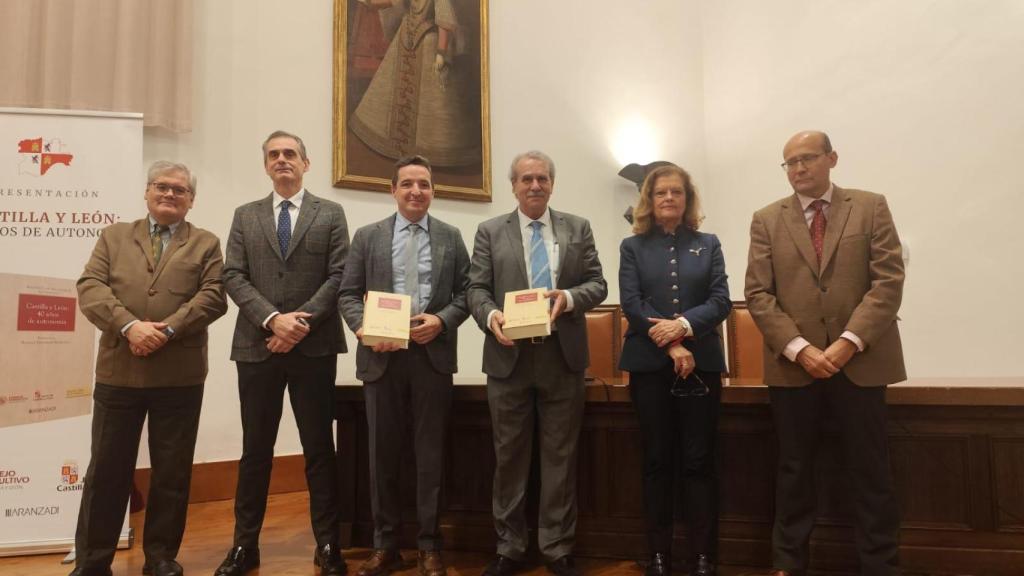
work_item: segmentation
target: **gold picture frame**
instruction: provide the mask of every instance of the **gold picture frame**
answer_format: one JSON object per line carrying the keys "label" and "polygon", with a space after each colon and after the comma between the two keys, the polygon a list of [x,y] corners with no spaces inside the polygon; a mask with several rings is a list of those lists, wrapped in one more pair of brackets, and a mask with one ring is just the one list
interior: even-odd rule
{"label": "gold picture frame", "polygon": [[422,154],[432,162],[435,193],[438,197],[491,202],[491,178],[489,97],[488,0],[334,0],[334,63],[333,174],[334,186],[389,192],[394,161],[403,154]]}

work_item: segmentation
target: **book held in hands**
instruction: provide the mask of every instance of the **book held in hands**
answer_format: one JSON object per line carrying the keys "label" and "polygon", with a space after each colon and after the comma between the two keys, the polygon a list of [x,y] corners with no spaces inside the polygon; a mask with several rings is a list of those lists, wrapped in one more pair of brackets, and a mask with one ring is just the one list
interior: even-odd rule
{"label": "book held in hands", "polygon": [[398,343],[402,349],[408,348],[411,312],[411,300],[409,295],[369,291],[364,305],[362,345],[373,346],[380,343]]}
{"label": "book held in hands", "polygon": [[551,334],[550,309],[549,300],[544,296],[546,289],[539,288],[506,292],[503,313],[505,321],[502,329],[506,337],[513,340],[518,339],[547,336]]}

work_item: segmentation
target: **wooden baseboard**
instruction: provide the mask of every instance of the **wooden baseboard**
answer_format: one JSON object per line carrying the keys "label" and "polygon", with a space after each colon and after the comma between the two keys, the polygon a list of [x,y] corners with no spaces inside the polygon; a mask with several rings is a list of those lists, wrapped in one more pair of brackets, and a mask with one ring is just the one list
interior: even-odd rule
{"label": "wooden baseboard", "polygon": [[[189,503],[207,502],[234,498],[238,477],[238,460],[193,464]],[[274,494],[307,490],[304,468],[304,457],[300,454],[274,457],[274,462],[269,493]],[[136,469],[134,478],[136,486],[145,498],[149,488],[151,469]]]}

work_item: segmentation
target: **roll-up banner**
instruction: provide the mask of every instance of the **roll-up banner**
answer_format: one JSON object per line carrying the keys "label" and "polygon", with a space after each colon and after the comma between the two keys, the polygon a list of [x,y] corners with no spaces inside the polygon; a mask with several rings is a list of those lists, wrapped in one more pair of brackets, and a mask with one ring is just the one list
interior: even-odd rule
{"label": "roll-up banner", "polygon": [[[102,228],[110,224],[140,218],[144,188],[142,164],[142,115],[102,112],[0,108],[0,383],[0,556],[66,551],[72,549],[85,472],[89,461],[92,393],[97,332],[78,310],[75,284]],[[127,521],[122,530],[122,546],[128,543]]]}

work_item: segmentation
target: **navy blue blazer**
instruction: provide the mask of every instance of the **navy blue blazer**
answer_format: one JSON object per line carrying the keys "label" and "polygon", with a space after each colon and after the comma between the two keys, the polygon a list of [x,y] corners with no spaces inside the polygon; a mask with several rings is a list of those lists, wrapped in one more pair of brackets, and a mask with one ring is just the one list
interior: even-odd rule
{"label": "navy blue blazer", "polygon": [[698,369],[713,372],[726,371],[721,339],[716,329],[727,317],[732,307],[720,242],[715,235],[692,231],[682,225],[675,235],[666,234],[656,227],[647,233],[624,238],[620,246],[619,282],[621,306],[629,324],[619,365],[620,370],[635,372],[655,371],[671,364],[671,360],[664,349],[658,348],[648,335],[651,324],[647,318],[671,318],[680,313],[691,325],[693,337],[684,339],[683,345],[692,352]]}

